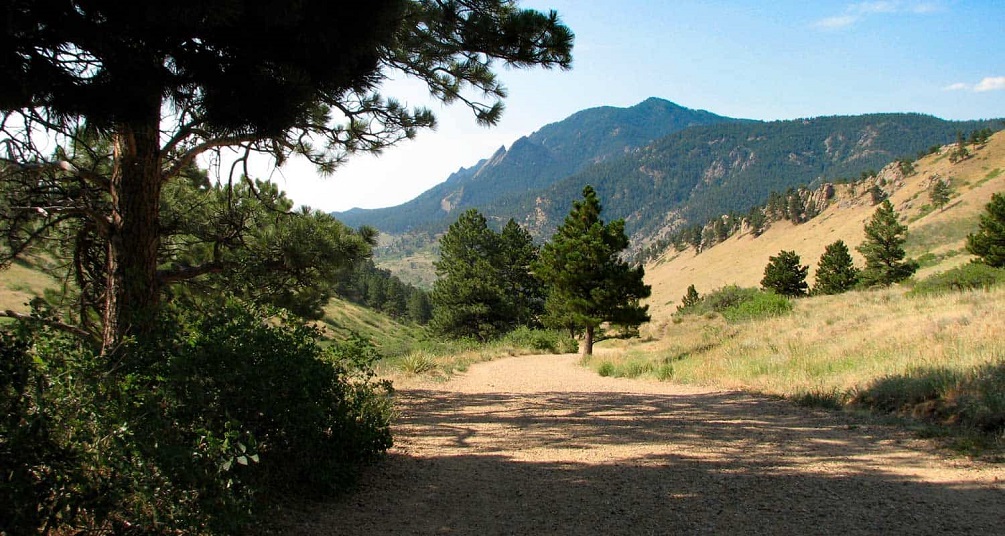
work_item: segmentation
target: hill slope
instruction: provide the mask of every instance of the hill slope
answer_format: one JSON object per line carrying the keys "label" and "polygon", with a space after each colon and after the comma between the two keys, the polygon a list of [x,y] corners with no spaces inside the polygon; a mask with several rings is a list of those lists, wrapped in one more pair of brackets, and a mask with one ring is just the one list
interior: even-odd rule
{"label": "hill slope", "polygon": [[[836,185],[836,195],[818,216],[799,226],[786,221],[776,222],[760,236],[754,237],[750,232],[740,233],[697,255],[690,249],[678,253],[671,249],[664,256],[646,267],[646,281],[654,287],[650,303],[654,322],[666,321],[675,310],[688,286],[693,283],[701,294],[729,284],[752,287],[758,286],[769,258],[782,250],[793,250],[800,255],[802,264],[810,265],[810,282],[825,246],[841,238],[849,246],[858,266],[865,263],[855,249],[864,239],[863,227],[875,211],[868,189],[872,182],[855,185]],[[1005,133],[997,133],[984,147],[970,148],[973,156],[954,164],[947,158],[948,147],[915,163],[916,173],[907,177],[899,177],[894,166],[883,169],[877,180],[885,185],[895,208],[910,228],[906,251],[910,257],[922,259],[923,264],[916,277],[922,277],[966,262],[970,257],[964,249],[966,235],[976,229],[979,216],[993,193],[1005,191]],[[927,191],[935,179],[950,180],[955,193],[947,207],[941,211],[931,209]]]}

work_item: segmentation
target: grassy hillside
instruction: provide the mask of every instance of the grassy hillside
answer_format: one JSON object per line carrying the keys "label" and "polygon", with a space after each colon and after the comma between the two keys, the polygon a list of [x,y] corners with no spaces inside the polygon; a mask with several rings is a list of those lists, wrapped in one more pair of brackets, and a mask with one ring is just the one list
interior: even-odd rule
{"label": "grassy hillside", "polygon": [[[836,196],[821,214],[804,224],[794,225],[787,221],[776,222],[762,235],[755,237],[749,233],[740,233],[696,255],[692,248],[681,252],[672,250],[646,267],[647,281],[653,288],[650,306],[655,323],[664,322],[672,315],[689,285],[693,284],[701,294],[729,284],[758,287],[769,258],[782,250],[792,250],[799,254],[803,264],[810,265],[810,283],[825,246],[841,238],[848,245],[858,266],[865,263],[855,249],[864,239],[863,227],[875,211],[867,185],[836,185]],[[966,235],[976,229],[978,218],[993,193],[1005,190],[1005,133],[998,133],[983,147],[971,149],[972,157],[954,164],[946,156],[947,150],[922,158],[915,164],[916,174],[899,179],[891,166],[879,174],[895,208],[909,227],[908,256],[922,260],[923,265],[915,277],[920,278],[962,264],[970,259],[964,248]],[[934,179],[950,180],[955,193],[944,210],[933,210],[928,197],[928,190]]]}
{"label": "grassy hillside", "polygon": [[27,264],[22,262],[15,262],[7,269],[0,272],[0,310],[13,310],[19,312],[26,312],[30,309],[26,304],[33,298],[42,295],[47,288],[58,288],[58,282]]}

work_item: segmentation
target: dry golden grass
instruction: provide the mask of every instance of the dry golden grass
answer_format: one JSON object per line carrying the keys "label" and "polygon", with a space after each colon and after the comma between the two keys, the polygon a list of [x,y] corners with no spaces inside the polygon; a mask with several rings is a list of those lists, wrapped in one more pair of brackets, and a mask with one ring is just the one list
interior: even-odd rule
{"label": "dry golden grass", "polygon": [[[786,221],[776,222],[763,234],[756,238],[747,233],[739,234],[697,255],[691,250],[677,252],[672,249],[662,258],[646,267],[646,280],[652,287],[650,310],[655,322],[666,321],[672,315],[689,285],[693,283],[701,294],[729,284],[758,287],[769,258],[782,250],[791,250],[800,255],[802,263],[811,266],[808,282],[812,283],[816,266],[827,245],[841,239],[848,245],[859,267],[865,262],[854,248],[864,240],[863,227],[875,211],[866,188],[838,185],[836,199],[817,217],[802,225],[793,225]],[[930,155],[916,162],[916,174],[886,186],[892,203],[904,221],[909,222],[908,256],[917,257],[929,254],[930,262],[917,273],[919,278],[951,268],[969,260],[964,248],[966,234],[976,229],[978,218],[994,192],[1005,191],[1005,133],[998,133],[982,148],[970,148],[973,156],[953,165],[945,155]],[[951,181],[955,193],[945,210],[931,210],[928,189],[935,178]]]}
{"label": "dry golden grass", "polygon": [[28,312],[29,308],[27,304],[30,300],[42,294],[46,288],[57,288],[58,284],[55,280],[39,271],[14,263],[7,269],[0,271],[0,310],[13,310],[19,312]]}
{"label": "dry golden grass", "polygon": [[662,370],[672,381],[793,396],[809,392],[847,392],[862,388],[879,378],[925,369],[970,370],[980,365],[1005,361],[1005,289],[908,298],[902,288],[799,299],[791,315],[746,323],[729,325],[720,317],[686,317],[649,326],[649,342],[626,343],[619,341],[599,345],[604,350],[593,360],[595,368],[608,360],[615,368],[629,361],[648,360],[656,365],[652,371],[659,371],[659,365],[669,365],[671,370]]}

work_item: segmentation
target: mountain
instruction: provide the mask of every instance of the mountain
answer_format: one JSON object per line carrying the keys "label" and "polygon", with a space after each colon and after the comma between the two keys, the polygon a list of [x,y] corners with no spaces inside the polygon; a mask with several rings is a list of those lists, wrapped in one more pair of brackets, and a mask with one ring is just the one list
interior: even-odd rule
{"label": "mountain", "polygon": [[783,192],[790,188],[857,177],[870,170],[877,170],[898,158],[913,159],[918,152],[954,141],[958,132],[1000,128],[1000,121],[947,121],[922,114],[873,114],[765,122],[748,121],[693,127],[669,135],[621,157],[598,163],[542,189],[497,200],[480,207],[485,214],[503,221],[513,217],[543,237],[550,236],[586,184],[592,185],[603,199],[606,219],[625,218],[627,232],[637,241],[684,222],[699,223],[729,212],[743,212],[766,201],[772,191]]}
{"label": "mountain", "polygon": [[863,173],[879,169],[896,159],[912,159],[920,152],[955,141],[958,133],[1001,128],[1002,120],[948,121],[927,115],[907,113],[822,117],[768,122],[723,117],[706,111],[690,110],[664,100],[652,98],[630,108],[601,107],[582,111],[518,140],[470,168],[463,168],[410,202],[388,209],[350,211],[335,215],[351,226],[370,225],[390,235],[420,230],[433,236],[444,231],[462,210],[473,206],[500,225],[512,217],[541,239],[551,236],[587,183],[595,187],[603,201],[605,219],[625,218],[626,230],[636,245],[684,224],[701,223],[713,217],[763,204],[773,191],[784,192],[790,188],[858,178]]}
{"label": "mountain", "polygon": [[688,109],[662,99],[652,98],[629,108],[602,107],[583,110],[515,141],[508,150],[504,146],[491,156],[468,168],[462,168],[448,177],[445,181],[406,203],[395,207],[368,210],[356,208],[334,215],[351,226],[370,225],[388,233],[398,233],[419,229],[437,232],[443,230],[462,210],[472,207],[481,208],[508,197],[542,189],[566,177],[583,171],[593,165],[620,157],[636,149],[675,132],[695,126],[744,121],[716,115],[706,111]]}

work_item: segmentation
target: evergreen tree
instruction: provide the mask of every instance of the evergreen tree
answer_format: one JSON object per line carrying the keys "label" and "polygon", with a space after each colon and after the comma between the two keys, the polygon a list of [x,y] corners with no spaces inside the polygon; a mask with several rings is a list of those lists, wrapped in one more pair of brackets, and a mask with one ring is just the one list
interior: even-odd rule
{"label": "evergreen tree", "polygon": [[488,228],[486,218],[475,209],[469,209],[460,215],[457,221],[451,225],[440,241],[440,258],[435,264],[437,278],[431,296],[433,311],[432,326],[438,332],[451,337],[473,337],[483,341],[493,338],[504,332],[508,323],[506,312],[507,298],[499,276],[500,243],[498,235]]}
{"label": "evergreen tree", "polygon": [[952,193],[951,189],[947,181],[940,180],[936,180],[929,190],[929,197],[935,207],[943,210],[945,206],[948,202]]}
{"label": "evergreen tree", "polygon": [[682,298],[682,304],[676,308],[678,313],[694,307],[701,303],[701,298],[694,285],[692,283],[687,289],[685,294]]}
{"label": "evergreen tree", "polygon": [[867,286],[887,286],[907,279],[917,270],[918,264],[912,260],[905,260],[906,253],[902,246],[906,242],[908,227],[898,222],[898,217],[889,200],[884,200],[865,227],[866,240],[856,249],[865,257],[866,265],[860,274],[860,281]]}
{"label": "evergreen tree", "polygon": [[600,218],[601,204],[593,187],[585,186],[582,200],[573,202],[573,208],[549,243],[543,247],[535,270],[548,289],[545,311],[545,324],[583,334],[581,348],[584,355],[591,355],[596,330],[604,321],[631,328],[649,320],[648,307],[639,302],[650,295],[651,288],[643,282],[644,270],[641,266],[633,268],[618,255],[628,247],[628,239],[624,232],[624,220],[616,220],[606,224]]}
{"label": "evergreen tree", "polygon": [[994,267],[1005,268],[1005,193],[995,193],[985,208],[985,213],[980,216],[979,228],[977,232],[969,235],[967,239],[967,250],[981,259],[984,263]]}
{"label": "evergreen tree", "polygon": [[508,302],[508,315],[514,327],[521,326],[534,327],[544,308],[545,292],[542,283],[532,272],[532,264],[537,261],[539,249],[533,242],[531,235],[511,218],[500,232],[500,258],[497,265],[500,270],[501,284]]}
{"label": "evergreen tree", "polygon": [[793,251],[783,251],[776,256],[770,257],[765,269],[761,284],[765,289],[774,291],[778,294],[785,296],[803,296],[807,294],[808,285],[805,280],[808,273],[808,266],[801,266],[799,256]]}
{"label": "evergreen tree", "polygon": [[829,295],[842,293],[852,289],[858,283],[859,271],[854,266],[848,247],[841,239],[827,246],[819,261],[816,273],[816,281],[812,293]]}

